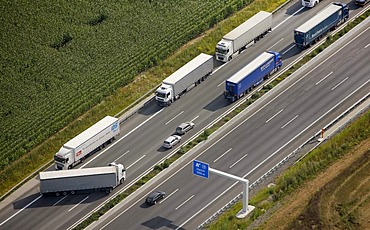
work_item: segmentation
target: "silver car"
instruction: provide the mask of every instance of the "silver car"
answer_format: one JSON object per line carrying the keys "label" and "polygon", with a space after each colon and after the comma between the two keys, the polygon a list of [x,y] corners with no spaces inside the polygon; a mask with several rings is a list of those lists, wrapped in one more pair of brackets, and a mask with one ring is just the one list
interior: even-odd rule
{"label": "silver car", "polygon": [[169,137],[164,141],[163,146],[164,147],[168,149],[172,148],[174,146],[180,142],[181,138],[181,137],[177,135],[173,135]]}
{"label": "silver car", "polygon": [[181,124],[176,128],[176,134],[182,135],[189,131],[190,130],[194,128],[195,124],[192,122],[185,122]]}

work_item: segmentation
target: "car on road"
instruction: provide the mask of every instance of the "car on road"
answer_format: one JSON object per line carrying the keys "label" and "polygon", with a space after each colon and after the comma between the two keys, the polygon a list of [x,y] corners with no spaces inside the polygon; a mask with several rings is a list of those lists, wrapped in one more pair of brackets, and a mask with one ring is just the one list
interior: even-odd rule
{"label": "car on road", "polygon": [[163,146],[165,148],[169,149],[171,148],[180,142],[181,138],[181,137],[177,135],[173,135],[169,137],[164,141]]}
{"label": "car on road", "polygon": [[195,124],[192,122],[183,122],[185,123],[181,123],[176,129],[176,134],[182,135],[184,134],[190,130],[194,128]]}
{"label": "car on road", "polygon": [[150,193],[146,199],[146,203],[151,205],[155,205],[158,201],[162,200],[165,196],[165,192],[161,191],[155,191],[151,193]]}

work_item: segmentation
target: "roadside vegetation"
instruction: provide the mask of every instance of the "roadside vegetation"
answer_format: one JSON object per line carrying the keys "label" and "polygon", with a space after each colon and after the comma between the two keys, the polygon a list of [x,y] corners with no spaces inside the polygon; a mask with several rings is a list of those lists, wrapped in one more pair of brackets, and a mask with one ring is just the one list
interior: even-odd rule
{"label": "roadside vegetation", "polygon": [[[49,2],[6,2],[1,11],[0,19],[2,23],[0,49],[1,53],[0,116],[0,147],[2,151],[0,155],[0,196],[24,178],[50,161],[61,145],[87,128],[106,115],[113,115],[126,108],[172,73],[201,52],[213,54],[215,45],[224,34],[261,9],[271,10],[286,0],[276,1],[267,9],[265,5],[272,1],[256,1],[255,6],[222,23],[218,23],[252,2],[248,0],[208,1],[196,1],[127,1],[114,3],[85,1],[73,3],[73,7],[65,0],[56,5]],[[217,24],[215,28],[206,34],[205,39],[194,41],[177,51],[184,44]]]}
{"label": "roadside vegetation", "polygon": [[[349,153],[355,149],[358,143],[365,140],[370,139],[370,112],[368,112],[348,127],[342,132],[331,140],[314,150],[305,158],[278,178],[274,187],[265,188],[258,192],[249,202],[252,205],[256,206],[251,217],[242,220],[235,218],[236,214],[241,210],[242,204],[238,203],[225,213],[214,223],[206,227],[209,229],[244,229],[260,216],[266,211],[294,191],[306,181],[312,178],[344,155]],[[370,14],[370,10],[363,15],[347,25],[347,26],[333,36],[329,36],[326,41],[298,63],[293,66],[270,84],[263,87],[261,91],[255,93],[244,103],[223,118],[192,141],[181,147],[179,151],[173,156],[154,168],[149,174],[145,176],[126,191],[117,196],[74,228],[75,229],[84,229],[92,223],[97,220],[108,211],[155,176],[164,169],[168,167],[179,158],[195,146],[208,138],[213,133],[259,98],[310,60],[354,27],[367,18]],[[249,7],[253,7],[252,3]]]}
{"label": "roadside vegetation", "polygon": [[[369,216],[369,195],[369,170],[370,112],[368,112],[351,124],[343,131],[313,151],[304,159],[292,166],[276,179],[273,187],[266,187],[260,191],[248,201],[256,208],[251,215],[245,219],[239,219],[235,217],[242,207],[240,202],[222,215],[215,222],[210,224],[206,229],[246,229],[254,221],[276,205],[288,205],[288,208],[278,208],[273,210],[272,219],[253,228],[266,229],[331,229],[335,228],[348,229],[356,229],[359,225],[359,208],[363,211],[364,216]],[[342,171],[337,169],[342,164],[341,159],[346,157],[351,159],[359,146],[360,150],[359,156]],[[320,187],[320,183],[314,180],[322,173],[321,180],[328,179],[328,174],[325,170],[336,162],[338,166],[334,168],[331,174],[333,178]],[[304,206],[302,212],[298,212],[294,219],[288,218],[300,206]],[[312,190],[312,196],[307,197],[307,190]],[[292,202],[299,203],[298,205],[289,206]]]}

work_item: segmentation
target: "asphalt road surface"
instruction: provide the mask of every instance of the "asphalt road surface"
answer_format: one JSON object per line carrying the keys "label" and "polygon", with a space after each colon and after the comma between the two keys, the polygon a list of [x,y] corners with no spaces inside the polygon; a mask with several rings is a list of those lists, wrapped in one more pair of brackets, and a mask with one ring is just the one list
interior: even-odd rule
{"label": "asphalt road surface", "polygon": [[[149,103],[133,117],[121,125],[121,138],[102,151],[97,153],[88,159],[85,164],[78,167],[90,167],[106,165],[112,161],[116,161],[125,165],[127,169],[128,177],[125,183],[108,196],[103,193],[93,193],[62,197],[40,197],[37,184],[28,183],[19,189],[23,191],[20,197],[9,197],[12,201],[3,201],[0,212],[0,229],[64,229],[68,228],[94,209],[111,196],[125,189],[147,171],[174,151],[166,150],[161,147],[163,140],[174,132],[177,125],[186,120],[192,120],[196,125],[195,129],[184,136],[182,142],[194,135],[233,106],[224,100],[222,93],[224,89],[223,82],[265,50],[272,50],[281,52],[283,56],[283,66],[287,66],[303,53],[293,45],[293,30],[302,24],[329,3],[320,4],[313,9],[302,9],[298,1],[287,5],[273,16],[274,26],[273,31],[259,42],[247,50],[232,61],[216,71],[204,82],[190,91],[168,108],[159,108],[154,101]],[[274,113],[284,110],[276,117],[287,125],[281,130],[282,134],[270,136],[268,143],[285,142],[288,128],[292,125],[312,116],[305,113],[300,109],[304,101],[300,102],[292,113],[293,108],[281,108],[277,111],[270,105],[264,108]],[[245,143],[238,140],[228,140],[234,143],[233,148],[224,157],[232,153],[235,158],[245,156],[242,160],[233,166],[231,172],[239,172],[240,168],[250,168],[250,163],[241,167],[243,160],[259,158],[246,151],[251,147],[255,147],[262,143],[266,146],[272,147],[266,143],[257,141],[247,148],[239,143]],[[267,135],[261,132],[258,123],[254,123],[244,132],[248,132],[245,141],[258,135]],[[349,78],[336,87],[338,90],[348,85],[352,87],[353,82]],[[185,221],[187,214],[181,218],[169,217],[179,225]],[[355,15],[360,9],[350,4],[351,16]],[[189,198],[188,194],[183,194],[182,189],[173,194],[182,194],[185,200]],[[213,151],[217,153],[227,151],[228,149],[219,148]],[[326,80],[332,79],[337,75],[333,72]],[[320,99],[320,103],[324,109],[328,106]],[[294,104],[296,100],[291,96],[292,102],[287,104]],[[214,166],[216,169],[223,156]],[[152,218],[144,215],[147,222]],[[160,217],[167,217],[164,212]],[[142,219],[136,224],[143,224]],[[293,117],[286,115],[289,111]],[[151,212],[155,209],[144,209]],[[171,190],[164,189],[170,194]],[[195,195],[189,201],[195,199]],[[238,153],[242,148],[243,152]],[[171,213],[176,214],[172,209]],[[351,69],[353,65],[347,68]],[[304,94],[305,90],[300,93]],[[315,95],[316,99],[320,98]],[[217,208],[217,204],[213,205]]]}
{"label": "asphalt road surface", "polygon": [[[370,30],[367,24],[366,30],[358,32],[352,36],[341,46],[322,56],[311,65],[305,67],[305,71],[295,77],[295,80],[264,97],[260,106],[248,110],[231,126],[212,140],[207,141],[194,155],[197,160],[209,163],[210,167],[242,177],[247,176],[251,183],[266,171],[258,166],[272,155],[271,161],[265,163],[272,165],[282,159],[306,140],[370,91],[370,68],[367,64],[370,60]],[[178,171],[168,173],[169,177],[147,191],[158,190],[165,191],[168,195],[166,199],[154,206],[145,205],[145,195],[138,199],[133,199],[100,224],[94,227],[101,229],[116,229],[123,226],[127,229],[194,229],[206,219],[242,191],[242,186],[228,179],[211,174],[209,179],[203,179],[192,175],[192,161],[187,161]]]}

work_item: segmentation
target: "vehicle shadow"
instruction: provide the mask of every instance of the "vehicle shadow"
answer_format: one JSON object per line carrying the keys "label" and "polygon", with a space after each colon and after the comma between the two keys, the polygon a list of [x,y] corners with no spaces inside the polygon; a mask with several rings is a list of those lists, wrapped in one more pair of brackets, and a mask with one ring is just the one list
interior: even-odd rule
{"label": "vehicle shadow", "polygon": [[280,52],[282,55],[283,60],[285,60],[295,56],[301,52],[303,52],[301,51],[303,50],[298,47],[293,43],[290,44],[282,49]]}
{"label": "vehicle shadow", "polygon": [[230,103],[229,101],[225,99],[223,94],[221,94],[208,104],[204,107],[202,108],[213,112],[214,112],[225,107],[230,105]]}
{"label": "vehicle shadow", "polygon": [[48,207],[53,206],[57,206],[74,205],[84,203],[92,203],[103,198],[110,195],[102,191],[90,191],[88,192],[80,192],[73,195],[59,196],[60,197],[52,196],[43,196],[38,193],[30,195],[14,202],[13,201],[13,206],[14,210],[18,210],[27,207],[28,209],[33,208]]}
{"label": "vehicle shadow", "polygon": [[162,217],[161,216],[157,216],[147,221],[142,223],[142,225],[150,229],[159,229],[163,228],[172,229],[179,229],[184,230],[184,228],[178,228],[180,227],[172,223],[174,222],[170,220]]}
{"label": "vehicle shadow", "polygon": [[[287,8],[285,12],[288,15],[292,15],[298,10],[302,7],[302,5],[301,1],[296,1],[298,2],[294,4]],[[295,15],[299,15],[305,12],[306,11],[307,11],[311,8],[305,8],[303,9]]]}
{"label": "vehicle shadow", "polygon": [[145,115],[145,116],[149,116],[154,114],[163,108],[159,106],[158,106],[154,97],[152,97],[154,98],[145,103],[143,107],[138,110],[138,114]]}

